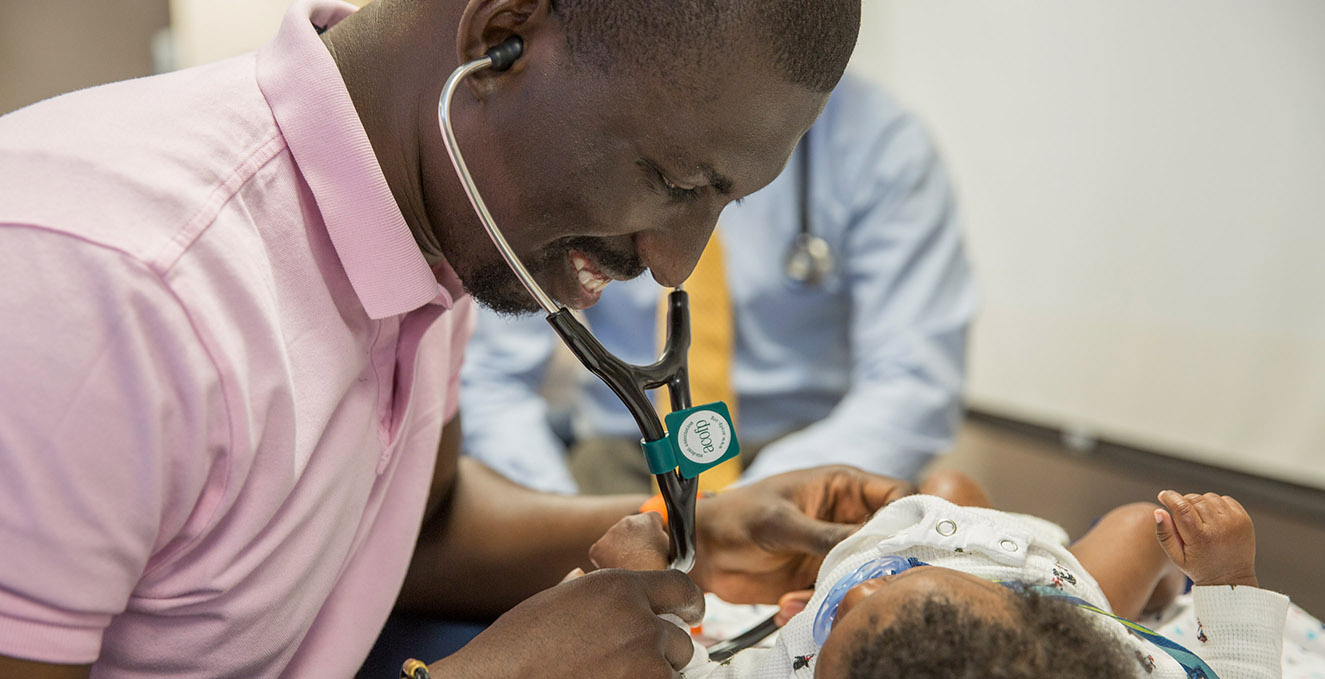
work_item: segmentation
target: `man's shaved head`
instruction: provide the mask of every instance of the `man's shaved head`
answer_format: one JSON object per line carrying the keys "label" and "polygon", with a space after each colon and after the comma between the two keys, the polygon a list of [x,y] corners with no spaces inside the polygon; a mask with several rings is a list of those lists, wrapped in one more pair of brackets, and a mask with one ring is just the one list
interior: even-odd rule
{"label": "man's shaved head", "polygon": [[776,70],[790,82],[818,92],[832,91],[844,71],[856,42],[860,21],[860,0],[551,0],[552,12],[565,22],[568,47],[574,57],[608,71],[621,66],[639,71],[676,75],[679,65],[704,65],[704,51],[721,52],[732,44],[761,47]]}

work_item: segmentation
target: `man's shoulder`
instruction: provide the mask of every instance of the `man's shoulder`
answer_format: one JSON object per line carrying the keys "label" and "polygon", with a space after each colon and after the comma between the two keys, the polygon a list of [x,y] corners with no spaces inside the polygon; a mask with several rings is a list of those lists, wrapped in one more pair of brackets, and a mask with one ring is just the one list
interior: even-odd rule
{"label": "man's shoulder", "polygon": [[855,74],[849,73],[842,78],[810,134],[816,149],[834,160],[830,164],[818,166],[821,175],[826,175],[823,185],[845,202],[855,201],[866,207],[875,207],[891,196],[900,198],[909,195],[906,191],[891,191],[890,187],[909,187],[921,182],[932,173],[944,171],[933,139],[921,121],[879,84]]}
{"label": "man's shoulder", "polygon": [[61,95],[0,117],[0,223],[39,226],[143,257],[178,237],[191,223],[222,202],[264,162],[283,150],[283,140],[255,80],[252,55],[178,72],[119,82]]}
{"label": "man's shoulder", "polygon": [[895,126],[915,123],[915,117],[899,100],[882,85],[860,74],[850,71],[845,73],[831,94],[821,118],[822,122],[833,128],[842,128],[858,134],[875,134]]}

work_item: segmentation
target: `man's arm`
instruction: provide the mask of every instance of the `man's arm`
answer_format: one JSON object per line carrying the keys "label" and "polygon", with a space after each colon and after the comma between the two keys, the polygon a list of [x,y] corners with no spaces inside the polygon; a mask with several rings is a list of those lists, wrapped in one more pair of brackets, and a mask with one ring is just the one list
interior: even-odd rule
{"label": "man's arm", "polygon": [[840,467],[780,476],[702,501],[698,510],[697,565],[690,578],[673,569],[646,572],[600,569],[552,586],[577,566],[589,571],[589,545],[642,502],[642,497],[593,497],[544,494],[518,487],[473,460],[459,458],[460,424],[457,418],[446,425],[421,535],[401,596],[402,607],[453,617],[499,618],[472,642],[429,668],[437,676],[583,676],[586,667],[603,676],[639,676],[676,670],[689,663],[693,649],[688,633],[658,616],[670,613],[693,625],[702,618],[703,598],[697,583],[733,600],[772,601],[786,589],[808,586],[824,554],[874,510],[908,488],[903,484]]}
{"label": "man's arm", "polygon": [[462,374],[461,409],[467,423],[463,451],[504,476],[532,489],[573,494],[578,489],[566,463],[564,447],[549,426],[547,405],[540,393],[546,370],[554,351],[556,338],[541,316],[506,318],[479,307],[474,335],[468,345]]}
{"label": "man's arm", "polygon": [[[590,571],[589,550],[618,520],[638,510],[644,496],[567,496],[537,492],[515,485],[476,461],[459,456],[460,426],[459,416],[444,427],[434,478],[418,544],[399,599],[400,608],[450,617],[490,619],[558,582],[576,567]],[[702,500],[697,507],[697,565],[690,575],[699,585],[732,601],[773,603],[781,593],[810,585],[822,556],[881,506],[915,490],[908,483],[843,467],[824,467],[779,476]]]}
{"label": "man's arm", "polygon": [[400,599],[400,607],[460,618],[492,619],[531,595],[556,583],[575,567],[591,568],[587,558],[589,547],[622,517],[635,511],[645,500],[645,496],[567,496],[534,491],[515,484],[475,460],[460,457],[461,424],[459,416],[445,426],[429,502],[417,547]]}
{"label": "man's arm", "polygon": [[537,493],[513,484],[473,460],[459,458],[460,425],[458,416],[444,427],[437,468],[418,545],[401,596],[402,607],[450,617],[497,618],[479,636],[455,653],[430,665],[432,676],[470,677],[585,676],[671,676],[690,661],[693,650],[688,634],[658,615],[671,613],[694,625],[703,617],[703,595],[691,580],[677,571],[634,572],[611,569],[592,573],[549,588],[576,565],[588,566],[586,555],[591,542],[643,498],[587,498]]}
{"label": "man's arm", "polygon": [[[75,669],[41,668],[51,676],[78,676],[101,652],[103,631],[128,603],[154,550],[181,530],[208,480],[216,453],[228,430],[223,407],[215,402],[217,373],[179,302],[151,270],[125,254],[48,230],[20,225],[0,225],[0,326],[0,358],[0,549],[0,656],[38,660]],[[0,677],[33,676],[21,662],[10,660],[0,666]]]}
{"label": "man's arm", "polygon": [[965,257],[951,189],[940,159],[921,125],[905,114],[872,135],[873,143],[856,151],[839,146],[862,141],[849,114],[872,115],[849,106],[824,122],[814,148],[839,149],[841,158],[865,157],[861,162],[847,163],[849,176],[827,175],[843,170],[818,164],[811,188],[844,204],[851,216],[838,264],[850,297],[849,342],[852,363],[849,390],[827,418],[764,448],[749,471],[750,479],[824,463],[842,463],[901,478],[913,478],[930,457],[951,444],[960,412],[960,393],[964,382],[966,336],[976,305],[973,281]]}

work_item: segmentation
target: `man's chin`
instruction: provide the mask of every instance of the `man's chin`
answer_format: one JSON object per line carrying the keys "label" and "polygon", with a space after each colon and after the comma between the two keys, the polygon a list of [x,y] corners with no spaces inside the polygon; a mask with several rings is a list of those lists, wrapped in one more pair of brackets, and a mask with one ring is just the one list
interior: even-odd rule
{"label": "man's chin", "polygon": [[476,302],[502,316],[515,316],[528,315],[542,310],[537,302],[502,261],[471,269],[460,264],[454,267],[465,289]]}
{"label": "man's chin", "polygon": [[525,289],[521,288],[513,294],[505,292],[494,294],[484,291],[467,290],[473,299],[484,307],[502,316],[526,316],[542,311],[541,307]]}

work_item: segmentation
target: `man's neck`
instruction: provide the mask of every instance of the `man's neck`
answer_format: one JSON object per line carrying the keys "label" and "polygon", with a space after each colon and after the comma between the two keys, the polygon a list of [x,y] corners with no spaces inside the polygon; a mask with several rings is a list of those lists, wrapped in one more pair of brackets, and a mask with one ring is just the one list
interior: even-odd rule
{"label": "man's neck", "polygon": [[[431,33],[419,24],[421,12],[409,12],[398,3],[375,2],[332,27],[321,36],[337,65],[394,199],[428,263],[433,266],[442,259],[442,251],[426,210],[420,168],[420,124],[424,124],[421,108],[436,111],[432,106],[421,106],[420,97],[441,67],[427,62],[446,52],[436,39],[424,45],[417,38]],[[443,30],[430,35],[447,35]]]}

